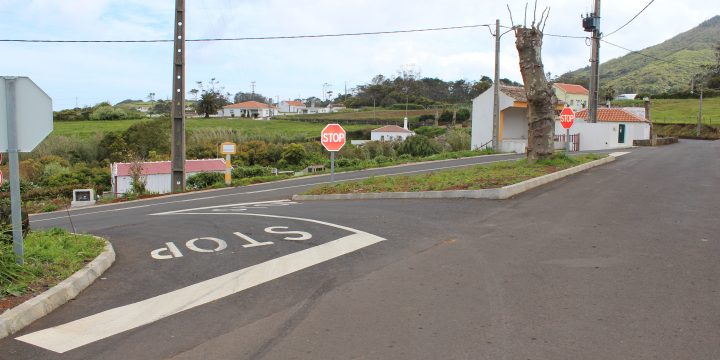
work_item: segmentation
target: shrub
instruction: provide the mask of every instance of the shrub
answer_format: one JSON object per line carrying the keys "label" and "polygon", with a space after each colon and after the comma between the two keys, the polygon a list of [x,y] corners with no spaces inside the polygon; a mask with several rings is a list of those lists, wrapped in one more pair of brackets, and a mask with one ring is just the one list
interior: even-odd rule
{"label": "shrub", "polygon": [[[392,110],[405,110],[406,108],[406,104],[402,103],[395,103],[388,107],[388,108]],[[417,104],[407,104],[407,109],[410,110],[424,110],[425,108],[424,106]]]}
{"label": "shrub", "polygon": [[443,127],[427,126],[422,126],[415,129],[414,128],[414,132],[418,135],[421,135],[429,137],[435,137],[446,133],[447,129],[447,128]]}
{"label": "shrub", "polygon": [[446,138],[446,144],[449,148],[449,150],[454,152],[457,151],[470,150],[471,144],[471,137],[468,131],[460,129],[453,129],[448,132]]}
{"label": "shrub", "polygon": [[224,174],[215,172],[201,172],[188,177],[186,184],[187,189],[192,190],[197,190],[209,188],[214,186],[219,183],[224,185]]}
{"label": "shrub", "polygon": [[307,157],[307,153],[304,147],[300,144],[289,144],[282,150],[281,157],[281,161],[285,164],[290,166],[294,166],[301,165],[306,158]]}
{"label": "shrub", "polygon": [[419,135],[409,137],[397,145],[397,153],[401,155],[406,154],[416,157],[424,157],[439,153],[441,149],[440,145],[435,141],[425,136]]}
{"label": "shrub", "polygon": [[232,178],[247,178],[264,176],[268,176],[272,174],[272,168],[268,167],[253,165],[255,166],[239,166],[232,170]]}

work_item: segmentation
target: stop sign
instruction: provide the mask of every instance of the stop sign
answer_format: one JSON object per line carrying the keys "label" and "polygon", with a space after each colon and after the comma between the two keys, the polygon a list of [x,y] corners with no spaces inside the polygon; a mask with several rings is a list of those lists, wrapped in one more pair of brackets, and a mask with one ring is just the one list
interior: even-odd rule
{"label": "stop sign", "polygon": [[321,132],[321,143],[326,150],[331,151],[338,151],[345,145],[346,139],[346,133],[344,129],[338,124],[328,124]]}
{"label": "stop sign", "polygon": [[560,123],[563,127],[563,128],[567,129],[571,128],[574,122],[575,118],[575,114],[571,107],[565,107],[562,111],[560,115]]}

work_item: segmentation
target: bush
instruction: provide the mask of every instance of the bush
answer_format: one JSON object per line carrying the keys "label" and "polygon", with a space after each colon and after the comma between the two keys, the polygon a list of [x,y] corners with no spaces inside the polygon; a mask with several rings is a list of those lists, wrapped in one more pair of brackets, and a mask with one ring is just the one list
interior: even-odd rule
{"label": "bush", "polygon": [[255,166],[239,166],[232,170],[232,178],[247,178],[264,176],[268,176],[272,174],[272,168],[268,167],[253,165]]}
{"label": "bush", "polygon": [[471,137],[469,132],[465,130],[459,129],[452,129],[447,133],[446,140],[446,144],[449,148],[449,150],[454,152],[459,151],[470,150],[471,144]]}
{"label": "bush", "polygon": [[[11,203],[9,197],[0,198],[0,243],[12,243],[13,240],[12,235],[12,222]],[[28,215],[25,211],[21,211],[22,232],[24,237],[29,232],[30,228]]]}
{"label": "bush", "polygon": [[447,129],[447,128],[443,127],[427,126],[422,126],[415,129],[414,128],[414,132],[418,135],[421,135],[429,137],[435,137],[446,133]]}
{"label": "bush", "polygon": [[186,186],[188,190],[199,190],[209,188],[214,186],[217,184],[224,184],[224,174],[215,172],[203,172],[192,175],[188,178],[186,182]]}
{"label": "bush", "polygon": [[[388,109],[395,110],[405,110],[406,108],[406,104],[400,103],[396,103],[388,107]],[[424,110],[425,108],[424,106],[417,104],[407,104],[407,109],[410,110]]]}
{"label": "bush", "polygon": [[423,157],[433,155],[438,153],[441,151],[441,147],[438,142],[425,136],[419,135],[409,137],[397,145],[397,153],[401,155],[406,154],[416,157]]}
{"label": "bush", "polygon": [[307,153],[304,147],[300,144],[289,144],[282,150],[281,157],[281,163],[285,164],[289,166],[294,166],[301,165],[306,158],[307,157]]}

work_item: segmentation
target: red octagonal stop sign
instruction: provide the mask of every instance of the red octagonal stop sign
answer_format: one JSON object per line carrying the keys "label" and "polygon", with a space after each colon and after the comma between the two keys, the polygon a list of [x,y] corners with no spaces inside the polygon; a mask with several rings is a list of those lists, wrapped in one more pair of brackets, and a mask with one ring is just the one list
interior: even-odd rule
{"label": "red octagonal stop sign", "polygon": [[338,124],[328,124],[321,132],[321,143],[326,150],[331,151],[338,151],[345,145],[346,139],[346,133],[344,129]]}
{"label": "red octagonal stop sign", "polygon": [[560,115],[560,123],[563,127],[563,128],[567,129],[571,128],[574,123],[575,118],[575,114],[571,107],[567,107],[562,110],[562,111]]}

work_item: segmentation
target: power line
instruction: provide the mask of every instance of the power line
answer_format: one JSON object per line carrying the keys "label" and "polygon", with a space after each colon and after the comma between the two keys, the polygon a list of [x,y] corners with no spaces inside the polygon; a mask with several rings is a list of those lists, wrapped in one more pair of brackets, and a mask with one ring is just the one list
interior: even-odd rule
{"label": "power line", "polygon": [[610,36],[615,33],[619,31],[629,24],[634,20],[656,0],[651,0],[647,5],[634,16],[626,23],[617,29],[613,31],[608,34],[603,36],[604,37]]}
{"label": "power line", "polygon": [[[300,35],[276,36],[247,37],[225,38],[212,38],[186,39],[187,42],[207,42],[230,41],[267,40],[297,39],[339,37],[378,35],[409,33],[439,31],[465,29],[484,27],[490,27],[490,24],[479,24],[475,25],[470,25],[417,29],[368,32],[330,34]],[[37,39],[0,39],[0,42],[35,43],[163,43],[172,42],[175,40],[169,39],[128,40],[59,40]]]}
{"label": "power line", "polygon": [[[607,41],[603,39],[600,40],[607,44],[624,50],[633,53],[663,62],[669,63],[673,63],[677,65],[688,65],[688,64],[700,67],[709,64],[703,64],[697,63],[690,61],[682,61],[685,63],[682,63],[676,60],[669,60],[646,54],[639,51],[632,50],[616,44]],[[684,50],[683,48],[679,50]]]}

